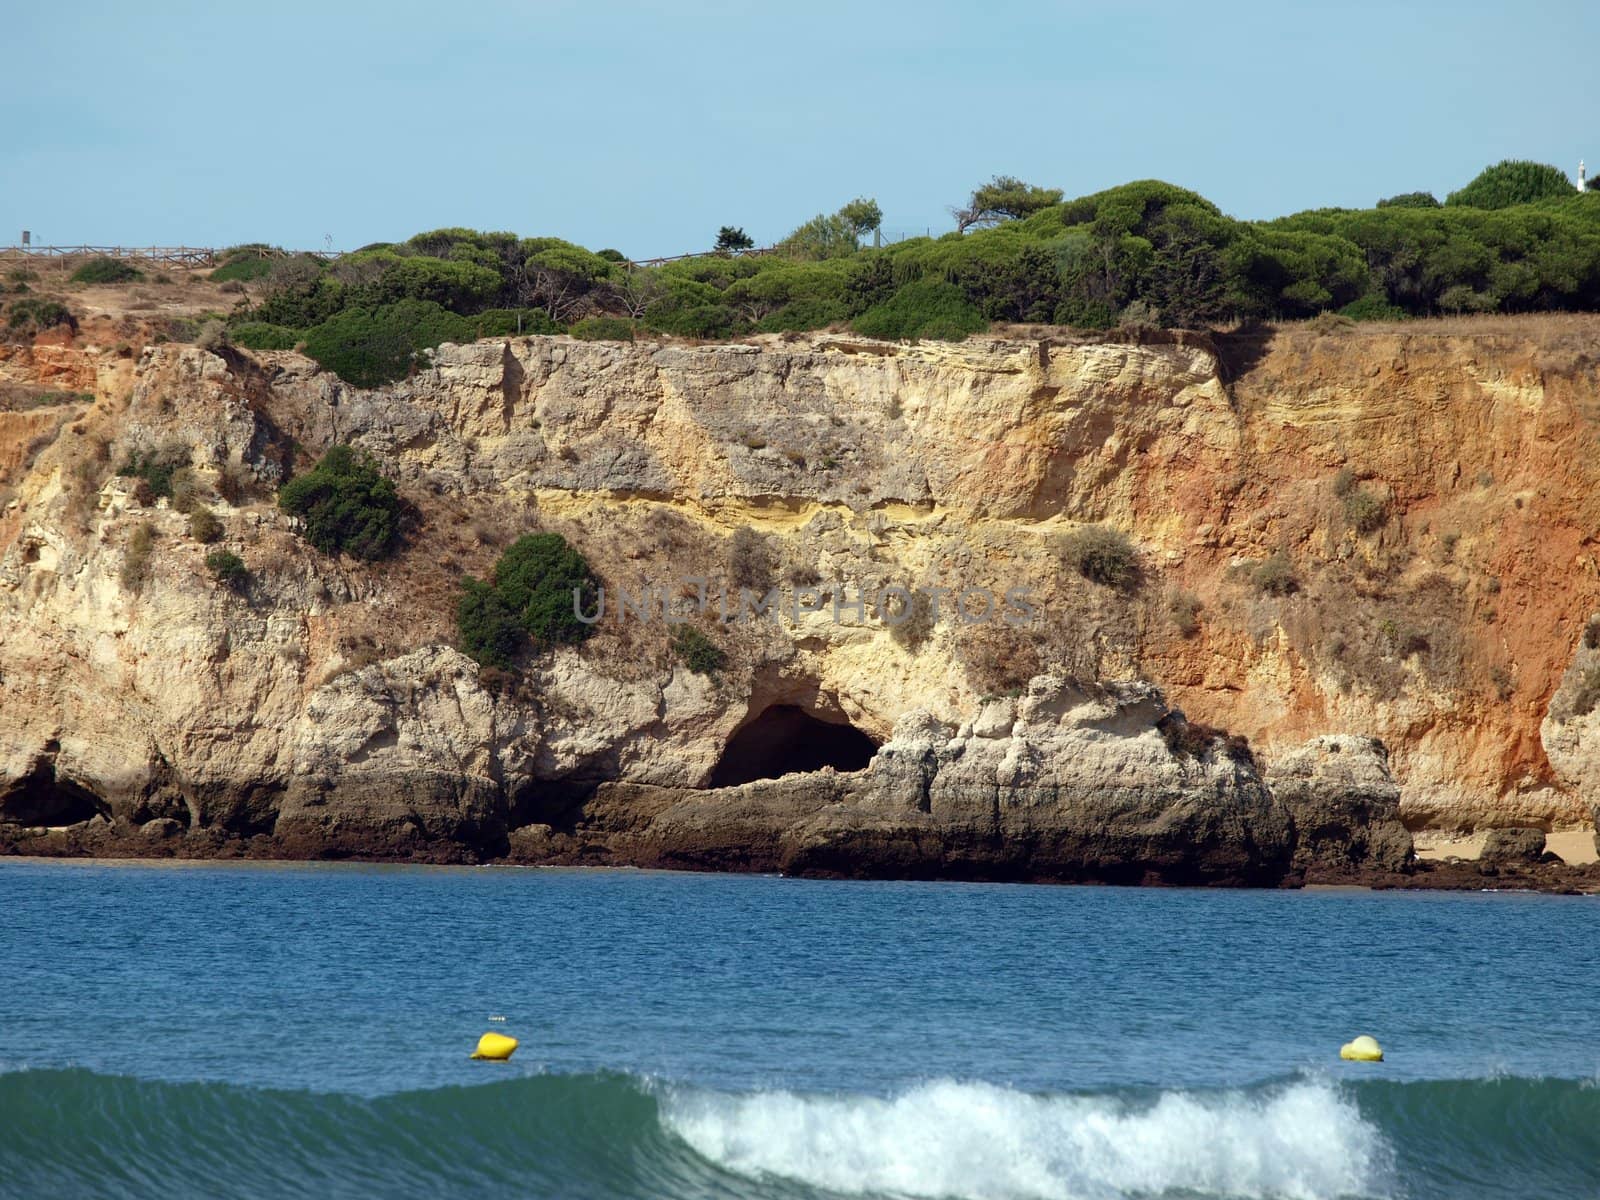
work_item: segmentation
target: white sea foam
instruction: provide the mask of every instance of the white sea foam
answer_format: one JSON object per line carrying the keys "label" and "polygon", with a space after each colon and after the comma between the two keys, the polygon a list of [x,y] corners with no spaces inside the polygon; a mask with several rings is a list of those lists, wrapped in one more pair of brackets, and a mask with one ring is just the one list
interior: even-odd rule
{"label": "white sea foam", "polygon": [[1328,1083],[1307,1081],[1259,1092],[1169,1093],[1144,1106],[1098,1096],[1037,1096],[984,1084],[943,1081],[920,1086],[894,1097],[810,1096],[778,1091],[743,1095],[674,1090],[661,1100],[666,1125],[702,1156],[747,1177],[776,1176],[842,1192],[996,1200],[1109,1198],[1174,1191],[1209,1196],[1291,1198],[1295,1200],[1388,1195],[1392,1189],[1389,1151],[1379,1131]]}

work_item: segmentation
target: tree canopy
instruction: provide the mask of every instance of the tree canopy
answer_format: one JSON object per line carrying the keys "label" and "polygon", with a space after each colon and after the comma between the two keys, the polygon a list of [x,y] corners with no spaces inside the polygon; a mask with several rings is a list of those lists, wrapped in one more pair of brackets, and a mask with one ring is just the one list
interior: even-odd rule
{"label": "tree canopy", "polygon": [[1036,187],[1011,176],[998,175],[974,191],[965,205],[953,207],[951,211],[956,220],[958,233],[975,226],[992,225],[1004,220],[1025,218],[1062,202],[1062,189]]}
{"label": "tree canopy", "polygon": [[[1459,312],[1600,311],[1600,195],[1578,191],[1554,167],[1507,161],[1487,169],[1442,205],[1431,192],[1402,192],[1368,209],[1322,208],[1268,221],[1236,221],[1193,190],[1145,179],[1065,201],[1060,192],[1001,175],[975,190],[950,234],[863,245],[884,220],[878,202],[864,196],[802,223],[768,254],[741,254],[743,229],[719,229],[719,251],[643,269],[560,239],[447,228],[364,248],[330,263],[304,256],[275,259],[256,303],[229,318],[234,345],[266,349],[297,346],[350,383],[376,387],[426,367],[425,351],[441,342],[570,330],[581,339],[660,335],[712,339],[850,324],[877,337],[960,337],[994,320],[1107,328],[1122,321],[1192,328],[1244,320],[1301,319],[1332,310],[1362,321]],[[13,323],[29,318],[17,299],[6,314]]]}
{"label": "tree canopy", "polygon": [[1505,160],[1484,170],[1463,188],[1449,195],[1445,204],[1487,209],[1501,209],[1546,199],[1575,195],[1576,189],[1563,172],[1556,167],[1525,160]]}

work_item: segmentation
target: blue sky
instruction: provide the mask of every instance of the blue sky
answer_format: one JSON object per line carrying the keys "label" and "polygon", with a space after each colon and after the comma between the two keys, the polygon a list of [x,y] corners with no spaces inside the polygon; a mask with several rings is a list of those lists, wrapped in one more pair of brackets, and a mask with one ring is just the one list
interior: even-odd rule
{"label": "blue sky", "polygon": [[578,2],[415,4],[18,3],[6,0],[0,22],[10,46],[0,76],[0,245],[31,228],[36,242],[221,245],[259,239],[295,248],[352,247],[448,224],[557,236],[642,257],[704,249],[722,223],[740,224],[763,243],[861,193],[879,199],[888,230],[950,229],[947,208],[995,172],[1079,193],[1153,176],[1196,189],[1237,217],[1266,217],[1322,205],[1364,206],[1395,192],[1428,188],[1441,196],[1502,157],[1531,157],[1573,171],[1581,154],[1600,167],[1600,3],[1350,2],[899,3]]}

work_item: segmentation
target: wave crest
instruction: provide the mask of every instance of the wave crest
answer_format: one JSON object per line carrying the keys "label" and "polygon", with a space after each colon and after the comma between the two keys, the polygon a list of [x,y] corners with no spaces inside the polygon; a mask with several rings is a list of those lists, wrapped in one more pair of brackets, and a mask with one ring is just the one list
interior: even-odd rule
{"label": "wave crest", "polygon": [[1203,1195],[1287,1197],[1296,1200],[1385,1195],[1392,1191],[1392,1155],[1379,1131],[1328,1083],[1298,1082],[1267,1092],[1165,1093],[1144,1104],[1108,1096],[1035,1096],[983,1083],[932,1082],[887,1099],[769,1092],[741,1096],[673,1089],[662,1100],[666,1126],[709,1161],[752,1178],[777,1177],[843,1193],[1009,1200],[1067,1196],[1102,1197],[1179,1191]]}

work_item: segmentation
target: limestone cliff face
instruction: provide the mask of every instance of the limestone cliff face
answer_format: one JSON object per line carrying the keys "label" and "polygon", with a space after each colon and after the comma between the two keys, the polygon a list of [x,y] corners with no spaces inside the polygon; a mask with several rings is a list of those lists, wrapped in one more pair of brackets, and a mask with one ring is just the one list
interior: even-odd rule
{"label": "limestone cliff face", "polygon": [[[1222,344],[1183,336],[1145,345],[1018,337],[910,347],[830,335],[719,346],[616,345],[544,337],[440,347],[431,368],[388,390],[352,390],[302,357],[158,346],[129,361],[86,342],[8,354],[0,378],[39,379],[43,362],[92,380],[96,401],[0,413],[0,815],[0,830],[99,821],[275,840],[288,849],[397,853],[451,841],[491,854],[562,842],[560,853],[695,859],[679,832],[727,789],[701,793],[734,735],[780,705],[888,743],[868,773],[813,787],[799,812],[779,781],[736,788],[740,804],[766,806],[767,862],[827,869],[831,805],[875,827],[878,848],[933,841],[1019,876],[1096,860],[1091,825],[1147,866],[1165,853],[1125,834],[1124,817],[1205,837],[1197,795],[1213,796],[1212,822],[1256,846],[1249,861],[1192,853],[1181,871],[1239,878],[1288,864],[1306,804],[1393,823],[1395,798],[1406,825],[1587,827],[1593,787],[1539,731],[1600,593],[1594,561],[1595,330],[1554,323],[1463,332],[1280,333]],[[730,657],[715,679],[678,663],[662,622],[604,620],[590,642],[530,661],[518,679],[487,676],[450,646],[460,577],[485,574],[509,539],[538,528],[558,530],[585,553],[615,597],[660,585],[683,604],[684,577],[727,578],[730,536],[743,526],[763,537],[779,592],[823,590],[822,610],[730,625],[696,617]],[[307,548],[271,502],[276,483],[335,441],[353,441],[383,461],[417,514],[402,555],[377,567],[330,560]],[[1066,741],[980,734],[1002,709],[1100,681],[1157,688],[1123,736],[1086,757]],[[214,585],[184,515],[113,473],[130,451],[178,444],[252,579],[243,595]],[[897,631],[851,601],[886,585],[1023,590],[1036,618],[1025,624],[964,622],[952,595],[932,625]],[[1091,522],[1118,527],[1138,547],[1142,577],[1133,591],[1111,591],[1062,564],[1063,537]],[[945,732],[922,740],[968,748],[934,773],[926,810],[888,783],[911,715]],[[1265,778],[1203,738],[1199,768],[1160,735],[1167,706],[1248,739]],[[1369,841],[1392,861],[1407,849],[1391,823]],[[1266,588],[1256,565],[1273,555],[1288,579]],[[1352,739],[1332,776],[1326,737]],[[1048,836],[1026,826],[1038,804],[1049,810]],[[1056,845],[1031,864],[1021,845]]]}

